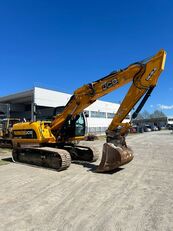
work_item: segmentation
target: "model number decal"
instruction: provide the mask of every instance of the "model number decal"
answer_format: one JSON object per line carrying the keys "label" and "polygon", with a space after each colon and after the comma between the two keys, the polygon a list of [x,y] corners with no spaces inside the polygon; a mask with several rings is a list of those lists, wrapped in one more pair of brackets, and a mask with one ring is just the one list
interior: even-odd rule
{"label": "model number decal", "polygon": [[105,90],[117,84],[118,84],[118,80],[117,79],[113,79],[113,80],[106,82],[102,85],[102,89]]}
{"label": "model number decal", "polygon": [[13,138],[22,139],[36,139],[37,137],[37,136],[36,132],[32,129],[24,129],[22,130],[13,130]]}
{"label": "model number decal", "polygon": [[157,69],[156,66],[149,74],[146,78],[147,81],[151,78]]}
{"label": "model number decal", "polygon": [[20,130],[22,131],[18,130],[16,131],[14,131],[14,135],[32,135],[33,133],[33,131],[31,130]]}

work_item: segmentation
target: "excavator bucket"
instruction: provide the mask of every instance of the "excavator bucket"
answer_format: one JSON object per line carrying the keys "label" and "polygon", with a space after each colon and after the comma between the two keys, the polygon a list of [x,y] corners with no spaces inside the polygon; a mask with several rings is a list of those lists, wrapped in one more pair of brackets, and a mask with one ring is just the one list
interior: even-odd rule
{"label": "excavator bucket", "polygon": [[102,154],[102,158],[100,163],[97,169],[96,168],[96,172],[106,172],[114,170],[121,166],[130,162],[133,158],[133,151],[128,147],[118,147],[111,143],[104,143],[103,148]]}

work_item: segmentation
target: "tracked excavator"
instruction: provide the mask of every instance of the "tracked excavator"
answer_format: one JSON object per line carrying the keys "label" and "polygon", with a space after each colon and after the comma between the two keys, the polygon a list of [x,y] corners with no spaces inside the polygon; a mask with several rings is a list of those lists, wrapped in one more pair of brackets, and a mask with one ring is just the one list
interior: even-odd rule
{"label": "tracked excavator", "polygon": [[97,157],[92,149],[88,147],[80,146],[76,141],[84,140],[85,130],[85,120],[82,111],[99,98],[117,89],[122,86],[131,82],[131,85],[120,106],[106,132],[106,141],[103,146],[102,157],[101,161],[96,171],[99,172],[105,172],[114,170],[121,166],[130,162],[133,158],[133,153],[130,147],[127,146],[125,138],[127,134],[132,122],[128,123],[124,123],[122,122],[129,113],[134,107],[138,103],[136,110],[132,115],[132,121],[136,116],[144,105],[157,83],[159,77],[165,66],[166,53],[164,50],[160,50],[156,55],[145,60],[131,64],[127,68],[116,71],[100,79],[77,89],[61,112],[57,113],[54,119],[50,125],[40,121],[32,122],[18,123],[13,126],[13,150],[12,154],[14,161],[24,162],[24,163],[52,168],[60,171],[66,169],[70,166],[71,159],[89,161],[95,161]]}
{"label": "tracked excavator", "polygon": [[0,148],[12,148],[12,128],[15,123],[19,123],[21,120],[18,118],[5,118],[1,120],[0,127]]}

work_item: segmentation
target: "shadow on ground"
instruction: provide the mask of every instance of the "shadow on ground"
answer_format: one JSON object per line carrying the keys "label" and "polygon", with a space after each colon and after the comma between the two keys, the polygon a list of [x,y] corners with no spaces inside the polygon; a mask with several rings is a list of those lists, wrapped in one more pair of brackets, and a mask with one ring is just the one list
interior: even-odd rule
{"label": "shadow on ground", "polygon": [[[78,165],[82,165],[85,168],[87,168],[87,171],[91,171],[91,172],[99,174],[96,171],[96,170],[98,166],[98,165],[93,164],[88,162],[80,161],[73,161],[71,162]],[[117,169],[107,172],[99,173],[102,174],[114,174],[118,172],[123,170],[125,168],[117,168]],[[2,163],[5,164],[13,162],[12,158],[10,157],[1,159],[2,165]],[[31,165],[26,164],[26,165],[31,166],[37,168],[42,168],[41,166]],[[53,170],[55,169],[46,168],[46,169]],[[25,165],[25,163],[20,163],[23,164]]]}
{"label": "shadow on ground", "polygon": [[[98,165],[93,164],[88,162],[80,161],[73,161],[71,162],[78,165],[82,165],[84,168],[88,168],[87,172],[88,171],[92,171],[91,172],[99,174],[96,172],[96,170],[98,166]],[[113,174],[118,172],[124,169],[125,168],[117,168],[117,169],[107,172],[99,173],[102,174]]]}
{"label": "shadow on ground", "polygon": [[8,164],[11,162],[12,162],[12,158],[2,158],[4,159],[0,159],[0,166]]}
{"label": "shadow on ground", "polygon": [[13,162],[13,161],[11,157],[7,157],[9,158],[3,158],[0,160],[8,162]]}

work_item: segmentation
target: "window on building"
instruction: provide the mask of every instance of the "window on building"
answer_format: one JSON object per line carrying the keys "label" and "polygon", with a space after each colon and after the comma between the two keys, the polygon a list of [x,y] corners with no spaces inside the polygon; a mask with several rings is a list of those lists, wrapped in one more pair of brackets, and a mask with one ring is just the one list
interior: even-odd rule
{"label": "window on building", "polygon": [[[115,115],[115,113],[107,113],[107,118],[113,118]],[[130,119],[130,115],[127,115],[125,119]]]}
{"label": "window on building", "polygon": [[106,118],[106,113],[104,112],[95,111],[91,111],[91,117],[98,118]]}
{"label": "window on building", "polygon": [[116,115],[114,113],[107,113],[107,118],[112,118]]}

